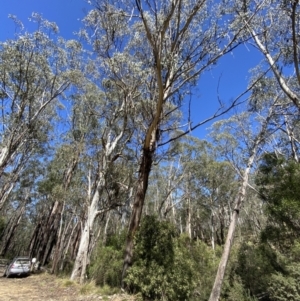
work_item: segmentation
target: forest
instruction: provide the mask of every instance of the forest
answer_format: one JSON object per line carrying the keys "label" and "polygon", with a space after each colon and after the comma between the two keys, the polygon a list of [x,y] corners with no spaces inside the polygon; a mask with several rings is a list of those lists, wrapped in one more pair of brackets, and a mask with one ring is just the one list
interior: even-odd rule
{"label": "forest", "polygon": [[[58,25],[36,13],[31,14],[36,29],[31,32],[25,30],[21,20],[14,16],[10,16],[16,27],[15,38],[0,42],[0,258],[12,258],[18,255],[34,257],[53,274],[66,276],[78,283],[94,280],[97,285],[124,290],[142,300],[182,301],[186,300],[271,301],[300,300],[300,138],[299,125],[300,101],[300,73],[299,69],[300,13],[299,0],[94,0],[74,39],[67,40],[60,36]],[[197,93],[203,75],[217,67],[220,59],[246,45],[261,54],[261,62],[251,68],[246,90],[229,100],[219,98],[200,101]],[[213,102],[218,103],[215,112],[201,120],[191,110],[193,102],[199,102],[197,108],[205,110]],[[205,140],[193,135],[193,130],[209,125]]]}

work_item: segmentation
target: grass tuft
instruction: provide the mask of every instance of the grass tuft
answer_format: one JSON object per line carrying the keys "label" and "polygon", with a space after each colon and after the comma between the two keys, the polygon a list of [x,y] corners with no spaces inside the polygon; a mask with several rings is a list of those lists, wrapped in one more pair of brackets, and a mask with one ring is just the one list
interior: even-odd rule
{"label": "grass tuft", "polygon": [[84,295],[89,294],[95,293],[99,290],[98,289],[96,286],[94,281],[90,281],[92,282],[88,282],[84,284],[80,287],[80,293]]}

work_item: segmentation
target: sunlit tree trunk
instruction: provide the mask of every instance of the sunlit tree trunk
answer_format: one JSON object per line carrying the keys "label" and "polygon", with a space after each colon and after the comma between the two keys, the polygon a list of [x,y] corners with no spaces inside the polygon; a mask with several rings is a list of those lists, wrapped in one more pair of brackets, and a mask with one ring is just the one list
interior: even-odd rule
{"label": "sunlit tree trunk", "polygon": [[106,177],[109,172],[110,167],[118,156],[112,156],[118,147],[126,129],[126,115],[123,122],[123,126],[117,136],[113,137],[112,132],[108,131],[106,139],[106,143],[102,154],[102,158],[99,163],[98,168],[99,168],[94,192],[92,188],[93,186],[90,175],[88,176],[89,180],[88,197],[86,204],[87,212],[85,221],[84,221],[80,239],[79,246],[71,276],[71,280],[79,281],[83,284],[86,274],[86,268],[89,263],[89,259],[91,251],[91,236],[94,230],[94,222],[97,217],[102,214],[121,205],[118,200],[114,200],[105,205],[99,210],[100,202],[100,197],[104,198],[104,193],[106,185]]}
{"label": "sunlit tree trunk", "polygon": [[90,240],[91,231],[93,231],[93,227],[94,221],[98,213],[98,209],[97,206],[99,202],[99,193],[98,189],[100,189],[101,182],[100,182],[92,198],[91,203],[88,207],[87,217],[86,218],[83,229],[82,229],[80,241],[78,250],[71,276],[71,280],[78,280],[83,284],[86,273],[86,267],[88,263],[88,254],[89,250]]}

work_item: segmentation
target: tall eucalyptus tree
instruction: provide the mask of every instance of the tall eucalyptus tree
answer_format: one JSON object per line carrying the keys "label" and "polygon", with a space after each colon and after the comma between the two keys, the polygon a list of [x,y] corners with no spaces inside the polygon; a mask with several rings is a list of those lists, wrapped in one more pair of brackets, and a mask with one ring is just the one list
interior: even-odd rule
{"label": "tall eucalyptus tree", "polygon": [[[33,33],[22,33],[18,34],[15,40],[9,40],[0,43],[0,93],[1,109],[0,126],[1,130],[0,151],[0,178],[9,165],[16,178],[22,167],[27,157],[35,151],[39,143],[44,142],[50,128],[54,110],[53,104],[58,98],[69,87],[71,70],[68,68],[65,47],[58,42],[52,39],[51,35],[59,30],[54,23],[44,20],[38,14],[33,14],[32,19],[38,23],[38,29]],[[12,181],[0,200],[0,210],[6,199],[7,192],[11,191],[16,179],[12,179]]]}
{"label": "tall eucalyptus tree", "polygon": [[[148,1],[135,1],[127,0],[121,1],[107,0],[105,1],[94,1],[96,8],[89,13],[85,20],[91,33],[86,29],[80,32],[82,36],[91,42],[97,55],[101,58],[105,68],[111,70],[110,78],[118,78],[118,87],[127,93],[134,91],[136,96],[134,104],[135,112],[135,124],[138,125],[135,138],[136,145],[140,145],[139,167],[127,240],[123,272],[123,278],[132,262],[133,250],[133,239],[140,222],[149,180],[149,176],[153,163],[156,158],[158,145],[167,143],[175,129],[179,127],[181,118],[180,110],[187,96],[191,94],[192,88],[196,85],[201,74],[215,64],[219,58],[237,46],[241,41],[238,31],[232,35],[228,28],[234,26],[234,16],[226,11],[222,5],[213,1],[178,0],[161,2],[156,0]],[[192,124],[188,115],[186,125],[181,135],[188,132],[205,122]],[[222,106],[220,110],[213,116],[209,120],[224,113],[229,109]],[[131,65],[130,73],[125,71],[121,72],[126,65]]]}
{"label": "tall eucalyptus tree", "polygon": [[181,158],[180,163],[183,170],[183,178],[178,188],[181,196],[181,204],[177,213],[181,218],[192,238],[196,238],[202,240],[211,245],[214,250],[215,244],[224,245],[225,230],[230,221],[232,201],[232,196],[236,193],[237,185],[235,172],[231,167],[228,161],[219,162],[219,155],[216,150],[217,148],[205,140],[201,140],[191,137],[185,137],[184,141],[178,143],[181,150]]}
{"label": "tall eucalyptus tree", "polygon": [[[47,252],[43,255],[43,259],[42,263],[45,264],[51,253],[52,248],[55,246],[53,257],[52,272],[57,272],[59,263],[62,258],[65,237],[67,229],[72,225],[72,220],[76,214],[80,214],[75,209],[81,206],[76,206],[76,202],[84,195],[78,192],[79,187],[85,190],[85,181],[77,174],[81,172],[79,166],[84,161],[85,153],[91,152],[91,142],[95,136],[96,126],[97,122],[93,111],[98,104],[94,98],[96,97],[94,85],[90,81],[95,75],[96,70],[93,67],[93,65],[89,60],[88,52],[83,49],[82,45],[78,41],[70,40],[65,43],[68,50],[68,61],[74,72],[72,79],[72,89],[69,93],[66,111],[62,114],[65,116],[63,122],[66,133],[60,137],[59,145],[56,149],[56,154],[53,162],[56,167],[57,179],[61,180],[54,186],[54,190],[60,190],[59,198],[55,198],[44,228],[42,230],[45,244],[51,248],[46,248]],[[72,208],[73,214],[69,215],[66,208]],[[74,185],[78,186],[75,189]],[[75,181],[72,179],[76,177]],[[75,223],[75,229],[77,224]]]}
{"label": "tall eucalyptus tree", "polygon": [[[133,208],[129,226],[123,272],[123,279],[132,262],[133,254],[133,239],[140,222],[151,169],[159,143],[165,143],[169,138],[168,134],[175,128],[164,122],[169,118],[179,109],[185,97],[197,83],[200,75],[218,61],[220,57],[230,51],[240,43],[239,34],[231,35],[227,28],[233,24],[235,18],[231,15],[226,15],[222,5],[211,1],[176,0],[163,2],[157,1],[144,1],[138,0],[135,5],[131,4],[132,13],[128,12],[134,22],[132,26],[136,31],[133,40],[137,45],[137,41],[143,40],[145,43],[136,48],[140,58],[149,71],[148,76],[148,85],[144,87],[144,99],[149,99],[152,105],[152,111],[144,130],[137,186],[133,202]],[[189,121],[188,128],[194,128]],[[214,10],[214,14],[209,13]]]}
{"label": "tall eucalyptus tree", "polygon": [[250,96],[249,111],[241,114],[237,114],[227,120],[221,121],[215,123],[213,129],[214,142],[218,144],[218,146],[227,159],[232,165],[239,177],[239,189],[235,197],[234,204],[232,208],[231,220],[227,234],[226,241],[209,301],[215,301],[219,300],[225,272],[230,252],[233,243],[236,227],[242,206],[246,199],[247,193],[247,188],[255,189],[249,179],[251,174],[258,159],[263,153],[265,148],[273,147],[274,136],[280,127],[279,119],[284,120],[283,114],[286,110],[287,99],[281,89],[271,84],[273,82],[261,77],[252,90],[252,95]]}
{"label": "tall eucalyptus tree", "polygon": [[[80,241],[74,267],[70,279],[84,281],[86,270],[91,252],[92,240],[95,235],[94,231],[96,218],[108,211],[114,209],[119,206],[123,205],[121,194],[129,189],[128,182],[132,178],[126,174],[122,174],[121,170],[117,175],[115,171],[116,166],[121,167],[121,162],[126,162],[126,153],[130,140],[135,129],[132,125],[134,118],[133,104],[138,95],[136,91],[136,86],[138,82],[133,85],[126,85],[122,82],[126,80],[135,83],[134,74],[131,70],[134,66],[130,62],[125,61],[123,55],[117,55],[113,57],[101,57],[94,59],[93,63],[95,72],[94,76],[88,75],[83,86],[84,93],[78,96],[81,100],[81,104],[78,109],[81,109],[83,104],[86,108],[81,117],[77,114],[77,118],[90,118],[92,128],[90,127],[91,132],[86,132],[86,140],[84,160],[82,162],[86,169],[86,189],[87,193],[85,203],[85,216],[81,233]],[[84,19],[88,28],[92,12]]]}

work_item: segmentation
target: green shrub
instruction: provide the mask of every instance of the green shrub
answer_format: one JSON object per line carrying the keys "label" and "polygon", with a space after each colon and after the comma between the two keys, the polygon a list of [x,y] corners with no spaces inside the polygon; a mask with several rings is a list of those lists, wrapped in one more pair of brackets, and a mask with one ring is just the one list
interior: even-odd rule
{"label": "green shrub", "polygon": [[155,216],[146,216],[141,225],[135,241],[134,264],[129,270],[128,274],[125,280],[126,285],[129,287],[130,291],[136,293],[141,292],[144,299],[157,300],[169,300],[172,289],[172,284],[170,285],[169,281],[173,274],[173,269],[175,253],[174,249],[173,240],[175,233],[174,228],[167,222],[159,222]]}
{"label": "green shrub", "polygon": [[268,292],[271,300],[274,301],[300,301],[300,265],[299,263],[287,267],[286,273],[276,273],[272,275],[270,280]]}
{"label": "green shrub", "polygon": [[179,301],[184,300],[192,300],[195,296],[195,300],[207,300],[208,292],[211,288],[215,267],[212,250],[200,242],[193,242],[186,236],[178,236],[172,225],[168,222],[164,221],[159,221],[155,216],[147,216],[142,223],[139,231],[136,237],[135,246],[134,264],[129,270],[125,281],[132,293],[141,293],[144,300],[175,300]]}
{"label": "green shrub", "polygon": [[257,300],[256,298],[251,296],[249,291],[244,287],[242,280],[238,275],[233,275],[231,280],[229,281],[225,281],[222,292],[222,295],[220,301],[253,301]]}
{"label": "green shrub", "polygon": [[241,246],[238,252],[237,263],[235,270],[236,273],[240,278],[244,286],[245,290],[250,292],[254,296],[258,296],[265,295],[268,288],[271,275],[277,271],[282,271],[284,263],[279,253],[275,250],[271,248],[268,244],[260,243],[245,242]]}
{"label": "green shrub", "polygon": [[125,240],[125,232],[119,235],[113,235],[108,237],[105,247],[101,242],[93,254],[91,262],[88,271],[89,278],[93,279],[97,285],[103,286],[107,285],[111,287],[121,287],[121,279],[123,263],[123,248]]}

